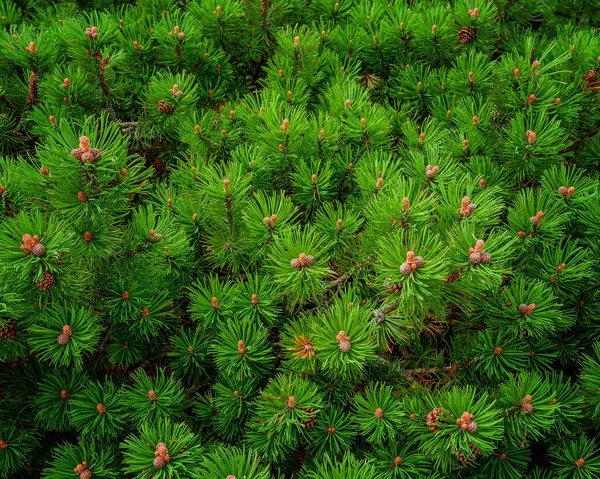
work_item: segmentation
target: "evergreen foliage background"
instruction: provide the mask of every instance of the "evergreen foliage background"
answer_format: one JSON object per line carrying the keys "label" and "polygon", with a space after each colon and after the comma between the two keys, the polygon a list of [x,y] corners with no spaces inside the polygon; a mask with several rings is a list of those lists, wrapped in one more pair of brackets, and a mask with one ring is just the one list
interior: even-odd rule
{"label": "evergreen foliage background", "polygon": [[0,478],[97,479],[179,479],[592,478],[600,477],[600,192],[600,3],[596,0],[190,0],[94,1],[0,0]]}

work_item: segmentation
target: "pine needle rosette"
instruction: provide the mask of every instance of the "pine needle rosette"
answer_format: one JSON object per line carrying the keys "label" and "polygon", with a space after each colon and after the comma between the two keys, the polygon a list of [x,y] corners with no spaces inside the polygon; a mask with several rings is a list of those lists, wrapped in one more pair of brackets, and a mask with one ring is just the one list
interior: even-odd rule
{"label": "pine needle rosette", "polygon": [[41,361],[47,361],[52,365],[73,366],[80,369],[83,364],[84,354],[93,352],[100,335],[101,328],[95,315],[89,309],[57,305],[53,305],[38,316],[33,324],[27,328],[28,336],[27,340],[33,352],[37,353]]}
{"label": "pine needle rosette", "polygon": [[157,369],[153,377],[149,376],[143,369],[137,369],[130,377],[133,381],[132,385],[125,386],[122,390],[122,402],[129,412],[128,419],[139,427],[145,423],[156,423],[163,419],[172,420],[180,419],[186,406],[184,390],[181,382],[172,376],[168,377],[163,369]]}
{"label": "pine needle rosette", "polygon": [[423,309],[423,302],[437,294],[446,275],[445,271],[447,267],[446,248],[437,235],[428,229],[422,229],[415,232],[398,231],[383,239],[380,242],[378,259],[375,266],[380,284],[385,283],[398,283],[402,285],[402,289],[395,296],[405,303],[410,311],[419,311]]}
{"label": "pine needle rosette", "polygon": [[354,379],[363,377],[370,362],[375,359],[376,344],[370,321],[371,311],[352,301],[352,294],[345,294],[337,298],[328,311],[319,315],[314,325],[314,345],[318,368],[325,376],[335,379]]}
{"label": "pine needle rosette", "polygon": [[395,440],[400,424],[400,422],[403,412],[398,399],[395,395],[392,388],[384,384],[371,384],[365,390],[363,395],[357,395],[354,397],[355,419],[358,424],[361,431],[368,441],[379,447],[385,443],[391,443]]}
{"label": "pine needle rosette", "polygon": [[240,320],[228,320],[223,324],[215,342],[211,345],[217,367],[221,372],[231,377],[235,376],[240,379],[249,378],[262,378],[268,373],[272,366],[274,361],[272,350],[269,343],[267,329],[255,319],[247,318]]}
{"label": "pine needle rosette", "polygon": [[124,464],[123,471],[138,479],[168,479],[172,477],[196,476],[199,472],[203,454],[199,439],[185,423],[172,423],[164,419],[154,424],[147,423],[141,427],[139,434],[130,434],[121,445],[124,456]]}
{"label": "pine needle rosette", "polygon": [[46,478],[67,479],[72,478],[75,472],[82,479],[88,478],[103,479],[117,479],[119,474],[115,458],[115,451],[108,447],[102,447],[98,442],[81,440],[78,444],[64,444],[59,446],[53,450],[52,458],[47,467],[43,469],[42,477]]}
{"label": "pine needle rosette", "polygon": [[104,381],[90,382],[86,387],[77,397],[73,398],[70,417],[72,425],[85,436],[91,436],[101,438],[114,438],[118,435],[126,420],[126,412],[123,405],[121,392],[109,378]]}
{"label": "pine needle rosette", "polygon": [[293,307],[303,304],[310,299],[316,301],[325,285],[324,279],[332,273],[327,264],[329,249],[331,245],[313,228],[308,227],[303,229],[297,228],[288,231],[273,247],[270,267],[274,279],[280,286]]}

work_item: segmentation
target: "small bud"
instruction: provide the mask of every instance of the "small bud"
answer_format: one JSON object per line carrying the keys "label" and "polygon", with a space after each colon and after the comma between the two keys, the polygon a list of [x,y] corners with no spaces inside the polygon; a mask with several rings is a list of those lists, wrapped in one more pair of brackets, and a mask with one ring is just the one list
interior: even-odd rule
{"label": "small bud", "polygon": [[438,27],[437,26],[437,25],[433,25],[432,28],[432,33],[434,36]]}
{"label": "small bud", "polygon": [[82,191],[78,192],[77,196],[80,202],[85,202],[87,201],[87,197],[84,192],[80,192]]}
{"label": "small bud", "polygon": [[515,77],[518,78],[520,76],[520,72],[519,68],[515,68],[513,72]]}
{"label": "small bud", "polygon": [[526,134],[527,142],[528,144],[532,145],[536,143],[537,137],[536,133],[531,130],[527,130]]}
{"label": "small bud", "polygon": [[474,74],[472,71],[468,73],[469,82],[472,83],[474,82]]}
{"label": "small bud", "polygon": [[344,102],[346,103],[347,107],[351,107],[352,103],[352,100],[348,99]]}
{"label": "small bud", "polygon": [[282,131],[288,131],[289,125],[289,121],[288,119],[284,119],[281,128]]}
{"label": "small bud", "polygon": [[195,125],[194,129],[195,128],[196,135],[199,135],[200,133],[200,127],[199,125]]}
{"label": "small bud", "polygon": [[41,167],[40,168],[40,173],[44,176],[48,176],[49,172],[47,168],[43,166]]}
{"label": "small bud", "polygon": [[536,99],[537,99],[534,94],[530,94],[527,101],[527,103],[530,107]]}
{"label": "small bud", "polygon": [[375,412],[374,414],[377,419],[381,419],[383,417],[384,413],[383,409],[379,407],[375,410]]}

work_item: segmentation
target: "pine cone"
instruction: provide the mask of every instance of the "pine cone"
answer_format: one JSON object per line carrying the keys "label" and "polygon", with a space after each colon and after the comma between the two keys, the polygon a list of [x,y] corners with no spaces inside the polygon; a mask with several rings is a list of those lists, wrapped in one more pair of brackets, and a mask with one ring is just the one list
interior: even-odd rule
{"label": "pine cone", "polygon": [[403,275],[407,276],[408,275],[412,272],[412,268],[410,264],[407,261],[400,266],[400,271]]}
{"label": "pine cone", "polygon": [[81,160],[83,152],[78,148],[79,149],[74,149],[71,151],[71,155],[76,159],[79,160]]}
{"label": "pine cone", "polygon": [[49,270],[45,270],[43,274],[43,279],[40,281],[36,283],[36,287],[42,291],[47,292],[53,285],[55,277],[53,272]]}
{"label": "pine cone", "polygon": [[481,262],[482,264],[486,264],[490,262],[491,260],[491,255],[487,252],[482,252],[481,255]]}
{"label": "pine cone", "polygon": [[471,42],[475,40],[476,36],[476,30],[472,28],[466,27],[462,27],[459,32],[458,35],[458,39],[461,44],[466,44]]}
{"label": "pine cone", "polygon": [[154,467],[159,469],[164,467],[166,463],[165,459],[161,456],[156,456],[153,462]]}
{"label": "pine cone", "polygon": [[62,333],[57,337],[57,342],[62,345],[66,345],[70,340],[70,336],[66,334]]}
{"label": "pine cone", "polygon": [[15,320],[11,318],[6,320],[6,325],[0,328],[0,339],[11,340],[15,338],[18,334],[17,324]]}
{"label": "pine cone", "polygon": [[339,347],[340,351],[346,353],[350,351],[351,349],[351,343],[349,339],[345,338],[339,341]]}
{"label": "pine cone", "polygon": [[45,248],[43,244],[39,243],[38,243],[34,245],[32,249],[32,253],[36,256],[40,257],[44,255],[45,253]]}
{"label": "pine cone", "polygon": [[527,402],[527,403],[522,404],[521,409],[524,413],[528,414],[532,413],[533,409],[533,408],[531,404]]}
{"label": "pine cone", "polygon": [[468,432],[473,434],[473,433],[477,432],[478,428],[478,424],[474,421],[470,421],[467,425],[467,427],[466,429]]}
{"label": "pine cone", "polygon": [[167,114],[171,114],[174,110],[175,106],[168,105],[164,100],[160,100],[158,104],[158,108],[159,112]]}
{"label": "pine cone", "polygon": [[90,479],[94,476],[93,475],[91,471],[92,470],[86,469],[79,474],[80,479]]}
{"label": "pine cone", "polygon": [[90,151],[91,152],[86,152],[82,154],[81,155],[81,162],[85,164],[86,163],[94,163],[95,159],[95,158],[94,154]]}
{"label": "pine cone", "polygon": [[482,254],[480,253],[474,252],[470,254],[469,259],[472,264],[479,264],[482,260]]}

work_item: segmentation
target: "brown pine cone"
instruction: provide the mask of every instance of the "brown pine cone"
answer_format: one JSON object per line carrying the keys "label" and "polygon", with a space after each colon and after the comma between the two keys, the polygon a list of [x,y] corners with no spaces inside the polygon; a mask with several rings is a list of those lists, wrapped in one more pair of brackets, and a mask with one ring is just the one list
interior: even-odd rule
{"label": "brown pine cone", "polygon": [[53,272],[49,270],[45,270],[43,274],[43,276],[42,280],[36,283],[36,287],[42,291],[46,292],[47,291],[52,287],[55,279],[54,273]]}
{"label": "brown pine cone", "polygon": [[11,318],[6,320],[6,325],[0,328],[0,339],[9,340],[14,339],[18,334],[17,324],[15,320]]}
{"label": "brown pine cone", "polygon": [[472,28],[466,27],[462,27],[459,32],[458,35],[458,39],[461,44],[466,44],[471,42],[475,40],[476,36],[476,30]]}

